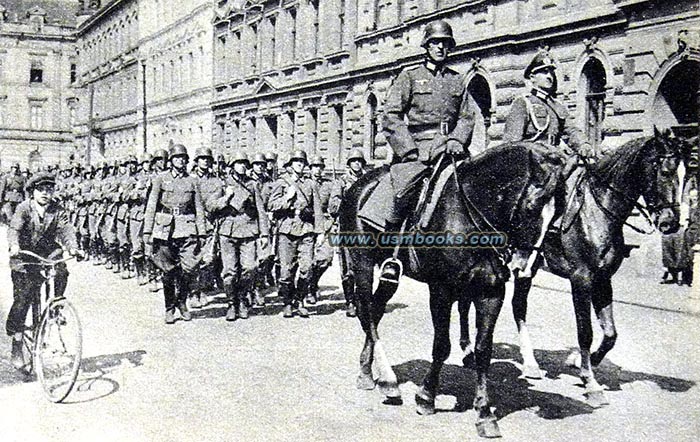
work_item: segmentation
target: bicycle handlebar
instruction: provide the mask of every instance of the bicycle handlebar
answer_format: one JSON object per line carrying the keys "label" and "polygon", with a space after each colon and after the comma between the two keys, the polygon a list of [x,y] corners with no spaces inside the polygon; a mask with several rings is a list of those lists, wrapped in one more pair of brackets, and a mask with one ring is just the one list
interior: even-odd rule
{"label": "bicycle handlebar", "polygon": [[[26,250],[19,250],[16,256],[23,255],[37,259],[42,264],[53,266],[70,260],[74,258],[73,256],[68,256],[64,258],[57,260],[52,260],[41,256],[33,252]],[[31,263],[27,262],[26,264],[38,264],[36,263]]]}

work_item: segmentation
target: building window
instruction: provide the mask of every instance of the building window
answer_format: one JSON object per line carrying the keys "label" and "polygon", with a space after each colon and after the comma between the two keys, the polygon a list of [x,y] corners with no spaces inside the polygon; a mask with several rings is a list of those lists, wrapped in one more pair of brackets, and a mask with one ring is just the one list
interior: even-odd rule
{"label": "building window", "polygon": [[271,61],[270,68],[274,67],[277,63],[277,59],[276,55],[277,51],[276,44],[276,17],[270,17],[269,20],[270,42],[270,49]]}
{"label": "building window", "polygon": [[310,141],[309,150],[311,152],[317,152],[318,140],[318,110],[315,108],[308,109],[308,114],[309,120],[307,124],[307,129],[309,132],[309,143]]}
{"label": "building window", "polygon": [[257,72],[258,64],[258,29],[257,24],[251,24],[252,38],[251,58],[252,70],[253,72]]}
{"label": "building window", "polygon": [[585,90],[585,121],[586,133],[589,143],[595,148],[599,147],[602,141],[602,125],[605,114],[605,98],[606,76],[605,70],[601,62],[597,59],[591,58],[585,65],[582,73]]}
{"label": "building window", "polygon": [[43,83],[43,69],[40,64],[35,64],[33,63],[30,69],[30,80],[29,78],[30,83]]}
{"label": "building window", "polygon": [[365,143],[372,159],[376,159],[376,138],[378,125],[377,122],[377,106],[378,104],[377,99],[374,94],[370,94],[367,101],[365,114],[366,118],[366,124]]}
{"label": "building window", "polygon": [[313,50],[312,55],[318,55],[320,51],[319,45],[320,41],[319,36],[319,9],[318,0],[310,0],[309,4],[312,9],[313,25],[313,39],[312,37],[313,45]]}
{"label": "building window", "polygon": [[297,49],[297,14],[296,9],[290,7],[289,12],[291,24],[290,29],[291,33],[290,40],[291,45],[290,58],[292,62],[296,59]]}
{"label": "building window", "polygon": [[42,105],[34,104],[30,106],[30,129],[43,129],[44,125],[44,110]]}
{"label": "building window", "polygon": [[346,7],[345,0],[340,0],[339,11],[339,49],[342,50],[345,44],[345,30],[346,26],[345,17],[345,9]]}
{"label": "building window", "polygon": [[70,66],[70,83],[73,84],[76,82],[77,78],[77,67],[75,63],[72,63]]}

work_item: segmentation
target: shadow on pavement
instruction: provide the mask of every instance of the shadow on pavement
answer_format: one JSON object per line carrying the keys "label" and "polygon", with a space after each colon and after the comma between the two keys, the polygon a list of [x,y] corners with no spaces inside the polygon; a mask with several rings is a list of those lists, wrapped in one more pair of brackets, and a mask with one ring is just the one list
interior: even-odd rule
{"label": "shadow on pavement", "polygon": [[[602,363],[594,369],[596,380],[601,384],[607,386],[610,391],[621,391],[621,385],[637,381],[645,381],[652,382],[663,390],[671,392],[685,392],[697,384],[693,381],[658,375],[625,370],[615,364],[611,363],[608,359],[604,359]],[[578,378],[579,370],[566,364],[566,360],[572,352],[579,352],[575,347],[567,350],[535,350],[535,356],[542,370],[546,372],[546,377],[550,379],[557,379],[564,373]],[[519,346],[501,343],[494,346],[494,359],[507,359],[520,361]]]}
{"label": "shadow on pavement", "polygon": [[[489,390],[493,407],[498,419],[518,411],[532,409],[536,415],[544,419],[561,419],[573,416],[592,413],[594,409],[585,403],[559,394],[530,390],[531,384],[525,379],[520,379],[521,371],[511,363],[497,361],[492,363],[489,372]],[[474,395],[476,376],[475,372],[456,365],[446,364],[442,369],[438,394],[453,396],[457,399],[453,409],[437,409],[436,412],[464,412],[471,409]],[[430,362],[425,360],[413,360],[393,367],[396,373],[400,383],[411,382],[420,386],[430,367]]]}

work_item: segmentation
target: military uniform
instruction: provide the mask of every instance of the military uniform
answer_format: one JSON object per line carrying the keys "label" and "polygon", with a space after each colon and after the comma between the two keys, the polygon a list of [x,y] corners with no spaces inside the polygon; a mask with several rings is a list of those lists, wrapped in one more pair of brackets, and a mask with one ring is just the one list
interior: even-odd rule
{"label": "military uniform", "polygon": [[[309,280],[308,299],[310,303],[316,303],[318,296],[318,284],[320,279],[327,269],[331,266],[333,258],[333,249],[327,240],[326,236],[331,230],[334,223],[329,211],[329,200],[334,187],[334,182],[322,176],[317,178],[311,177],[316,187],[323,216],[323,232],[316,237],[314,251],[314,257],[311,275]],[[325,168],[325,164],[322,157],[315,157],[311,163],[312,168],[315,165]]]}
{"label": "military uniform", "polygon": [[[244,296],[252,290],[257,262],[257,238],[262,237],[269,238],[269,225],[259,190],[254,180],[234,172],[224,180],[212,195],[206,201],[207,210],[216,218],[216,230],[219,240],[222,265],[221,275],[225,291],[229,300],[229,309],[226,320],[234,320],[238,317],[247,318],[248,303]],[[242,157],[234,157],[233,161],[248,161]]]}
{"label": "military uniform", "polygon": [[[176,306],[180,309],[183,319],[189,320],[190,316],[185,303],[189,290],[189,281],[195,277],[198,261],[199,236],[203,236],[206,232],[204,208],[196,178],[189,176],[185,170],[173,170],[162,172],[153,179],[144,217],[144,233],[145,243],[152,246],[151,260],[163,273],[163,285],[167,323],[175,322],[173,317]],[[170,157],[174,161],[173,156],[187,156],[186,148],[181,145],[174,145]]]}
{"label": "military uniform", "polygon": [[[256,304],[263,307],[265,303],[264,297],[260,295],[259,289],[264,288],[266,284],[273,285],[273,276],[275,260],[275,248],[276,242],[274,233],[275,229],[270,211],[265,211],[270,226],[271,238],[264,247],[258,247],[257,252],[258,263],[255,272],[256,288],[255,292]],[[255,183],[259,192],[264,207],[266,207],[274,181],[268,173],[267,164],[268,158],[264,155],[259,153],[254,156],[252,163],[254,167],[256,163],[261,165],[264,170],[260,173],[256,173],[253,167],[250,171],[249,176]]]}
{"label": "military uniform", "polygon": [[[304,316],[308,314],[299,303],[307,293],[313,258],[315,235],[323,232],[323,215],[317,190],[312,180],[303,177],[296,172],[291,172],[281,177],[276,181],[268,202],[268,209],[272,211],[277,222],[278,240],[278,251],[280,262],[279,293],[282,297],[285,305],[285,317],[291,316],[293,307],[298,306],[300,315]],[[290,162],[297,160],[307,162],[305,152],[301,151],[292,155]],[[295,275],[298,281],[295,287]]]}
{"label": "military uniform", "polygon": [[476,107],[466,88],[462,75],[445,66],[438,66],[428,60],[422,65],[403,70],[396,79],[389,90],[384,107],[383,128],[388,141],[400,163],[392,166],[391,173],[395,197],[394,206],[388,211],[387,222],[394,224],[400,222],[404,215],[405,205],[414,186],[423,174],[429,170],[426,164],[432,162],[444,152],[448,141],[452,140],[466,147],[470,142],[474,125],[473,111]]}
{"label": "military uniform", "polygon": [[2,215],[5,222],[9,223],[13,216],[16,206],[24,200],[25,196],[24,190],[26,179],[18,173],[19,168],[16,164],[13,168],[17,168],[17,173],[9,173],[0,183],[0,201],[2,204]]}
{"label": "military uniform", "polygon": [[119,178],[115,172],[118,170],[118,163],[115,162],[111,168],[112,175],[109,175],[103,180],[101,188],[102,199],[104,206],[102,219],[99,225],[99,230],[105,250],[104,251],[107,257],[106,268],[113,269],[115,273],[119,271],[119,246],[116,227],[117,223],[117,216],[119,201]]}

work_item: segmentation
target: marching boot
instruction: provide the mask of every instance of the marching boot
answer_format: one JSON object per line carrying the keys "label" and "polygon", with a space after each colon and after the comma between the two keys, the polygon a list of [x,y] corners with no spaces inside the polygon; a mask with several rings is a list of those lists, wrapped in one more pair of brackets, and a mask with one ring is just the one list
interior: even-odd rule
{"label": "marching boot", "polygon": [[182,319],[189,322],[192,318],[190,313],[187,307],[186,301],[189,294],[189,284],[188,277],[192,275],[184,275],[181,270],[178,270],[177,276],[178,298],[178,307],[180,311]]}
{"label": "marching boot", "polygon": [[297,299],[296,309],[300,317],[305,318],[309,318],[309,312],[304,306],[304,301],[303,299],[304,295],[308,290],[308,284],[306,280],[300,279],[297,284],[298,285],[296,289]]}
{"label": "marching boot", "polygon": [[346,312],[346,316],[349,317],[356,317],[357,315],[356,307],[354,302],[349,302],[347,303]]}
{"label": "marching boot", "polygon": [[169,272],[163,276],[163,289],[165,304],[165,324],[173,324],[175,321],[175,311],[176,297],[174,279],[174,275],[172,275],[172,272]]}
{"label": "marching boot", "polygon": [[19,338],[15,337],[12,338],[11,357],[11,362],[14,368],[18,370],[22,369],[24,365],[22,346],[23,344],[21,338],[21,334]]}
{"label": "marching boot", "polygon": [[224,291],[227,297],[228,301],[228,307],[226,317],[226,321],[230,322],[234,321],[238,318],[237,311],[237,298],[235,294],[235,289],[232,283],[227,280],[224,284]]}
{"label": "marching boot", "polygon": [[670,274],[671,278],[669,279],[665,279],[659,283],[662,284],[677,284],[678,282],[678,272],[674,269],[669,269],[668,273]]}
{"label": "marching boot", "polygon": [[314,266],[311,271],[310,278],[308,284],[308,293],[306,297],[306,302],[310,305],[315,305],[318,301],[318,279],[319,273],[318,269]]}
{"label": "marching boot", "polygon": [[260,290],[256,287],[254,290],[254,301],[256,306],[260,307],[264,307],[266,303],[265,298],[262,294]]}
{"label": "marching boot", "polygon": [[248,319],[249,315],[248,303],[247,299],[243,298],[239,300],[239,306],[238,317],[242,319]]}
{"label": "marching boot", "polygon": [[282,298],[284,303],[283,316],[285,318],[289,318],[293,317],[293,313],[292,304],[293,304],[292,293],[291,287],[289,283],[281,283],[279,289],[278,295]]}

